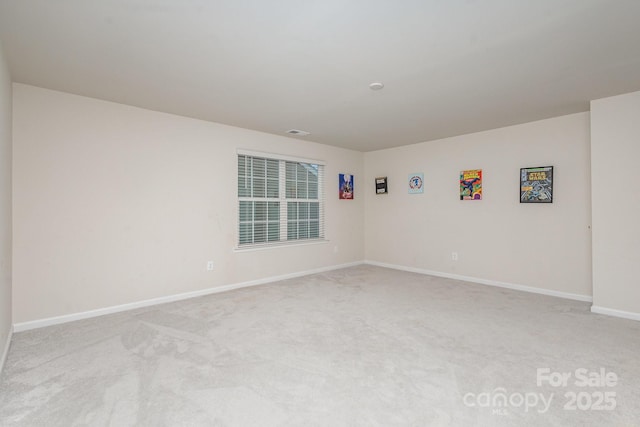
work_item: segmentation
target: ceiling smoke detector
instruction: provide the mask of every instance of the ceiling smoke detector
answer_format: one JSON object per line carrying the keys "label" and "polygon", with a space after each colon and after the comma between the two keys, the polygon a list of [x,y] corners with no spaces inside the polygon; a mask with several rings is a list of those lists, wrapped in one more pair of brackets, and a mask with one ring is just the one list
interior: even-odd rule
{"label": "ceiling smoke detector", "polygon": [[370,89],[376,91],[380,90],[384,88],[384,84],[380,82],[373,82],[375,83],[371,83],[369,86]]}
{"label": "ceiling smoke detector", "polygon": [[306,136],[310,134],[310,132],[303,131],[303,130],[292,129],[285,132],[288,134],[289,134],[297,136]]}

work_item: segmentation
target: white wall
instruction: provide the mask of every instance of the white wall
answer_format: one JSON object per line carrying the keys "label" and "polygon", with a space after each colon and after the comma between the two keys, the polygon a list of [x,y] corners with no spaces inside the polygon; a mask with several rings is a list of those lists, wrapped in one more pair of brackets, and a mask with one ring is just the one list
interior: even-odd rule
{"label": "white wall", "polygon": [[[18,323],[107,307],[154,298],[359,261],[364,258],[363,214],[364,198],[357,193],[355,201],[339,201],[337,195],[337,174],[342,171],[356,174],[356,185],[364,170],[362,153],[132,107],[14,83],[14,322]],[[235,253],[236,225],[236,152],[238,148],[263,151],[326,161],[327,206],[326,215],[328,243]],[[206,260],[214,260],[214,272],[206,272]]]}
{"label": "white wall", "polygon": [[[366,260],[442,273],[584,296],[591,296],[589,124],[589,113],[582,113],[536,122],[365,154],[366,203],[365,203]],[[519,204],[519,168],[554,165],[554,199],[552,204]],[[483,169],[483,201],[459,201],[459,172],[466,169]],[[408,173],[424,172],[425,194],[407,195]],[[389,195],[375,195],[374,178],[378,176],[389,176],[390,189]],[[460,256],[457,262],[452,261],[453,250]]]}
{"label": "white wall", "polygon": [[12,292],[12,89],[10,75],[1,44],[0,46],[0,369],[2,368],[4,351],[8,346],[8,340],[12,326],[11,296]]}
{"label": "white wall", "polygon": [[640,319],[640,288],[639,283],[640,247],[640,196],[637,190],[639,180],[640,148],[640,91],[628,94],[592,101],[591,106],[591,144],[593,240],[593,266],[594,308],[623,311],[636,314],[636,318]]}
{"label": "white wall", "polygon": [[[621,182],[634,183],[638,154],[640,92],[594,101],[592,111],[500,129],[363,154],[347,150],[21,85],[13,84],[13,322],[19,323],[314,269],[366,260],[423,270],[588,297],[592,295],[591,212],[595,226],[593,252],[594,306],[640,314],[640,290],[633,286],[636,261],[640,258],[640,226],[635,219],[640,203]],[[239,147],[327,161],[327,244],[244,252],[236,252],[235,153]],[[3,61],[0,110],[2,154],[0,230],[2,234],[1,334],[6,338],[11,322],[11,210],[11,89],[8,72]],[[518,174],[520,166],[555,166],[554,204],[539,205],[518,203]],[[458,197],[458,171],[473,168],[484,169],[484,201],[461,202]],[[356,175],[356,201],[337,201],[337,173],[346,171]],[[425,194],[407,195],[407,176],[414,171],[425,173]],[[375,195],[374,177],[389,176],[390,195]],[[207,259],[215,261],[215,272],[204,271]],[[458,262],[450,260],[453,250],[459,254]],[[591,173],[593,177],[593,209],[591,201]]]}

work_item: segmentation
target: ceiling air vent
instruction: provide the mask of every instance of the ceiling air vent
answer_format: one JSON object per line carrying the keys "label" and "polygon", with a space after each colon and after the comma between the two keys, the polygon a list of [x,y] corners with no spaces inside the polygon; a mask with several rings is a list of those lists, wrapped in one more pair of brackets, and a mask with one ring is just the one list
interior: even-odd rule
{"label": "ceiling air vent", "polygon": [[306,136],[310,134],[310,133],[305,131],[294,129],[292,129],[285,132],[288,134],[290,134],[296,136]]}

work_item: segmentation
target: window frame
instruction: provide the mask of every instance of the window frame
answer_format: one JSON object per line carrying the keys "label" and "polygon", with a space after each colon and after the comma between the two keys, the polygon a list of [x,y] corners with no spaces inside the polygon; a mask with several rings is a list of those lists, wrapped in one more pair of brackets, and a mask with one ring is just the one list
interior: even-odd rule
{"label": "window frame", "polygon": [[[277,247],[314,244],[327,242],[326,237],[325,211],[326,201],[325,162],[320,160],[297,157],[257,151],[239,149],[236,153],[235,163],[236,167],[236,205],[235,216],[236,220],[235,237],[235,250],[243,251]],[[264,242],[241,243],[241,202],[279,202],[279,239],[275,241],[268,241],[268,236]],[[240,179],[239,160],[240,156],[244,156],[269,160],[277,161],[279,169],[278,180],[278,197],[257,197],[241,195],[239,189]],[[312,165],[317,165],[318,175],[317,185],[318,189],[317,199],[303,198],[298,198],[297,191],[294,197],[288,197],[287,191],[288,187],[287,181],[287,162],[301,163]],[[297,203],[297,207],[302,203],[318,203],[318,237],[301,238],[289,239],[288,227],[291,222],[300,223],[302,219],[298,218],[294,221],[289,218],[289,203]],[[310,217],[304,220],[310,225],[314,219]],[[255,224],[255,215],[250,223]],[[296,234],[300,231],[298,227]]]}

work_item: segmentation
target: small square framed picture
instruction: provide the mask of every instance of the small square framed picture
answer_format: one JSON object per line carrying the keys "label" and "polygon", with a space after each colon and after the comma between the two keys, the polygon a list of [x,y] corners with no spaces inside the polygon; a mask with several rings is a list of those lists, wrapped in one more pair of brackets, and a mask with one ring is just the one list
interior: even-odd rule
{"label": "small square framed picture", "polygon": [[387,177],[377,177],[376,179],[375,177],[375,182],[376,194],[387,194],[388,192],[388,184]]}
{"label": "small square framed picture", "polygon": [[520,203],[552,203],[553,199],[553,186],[554,170],[553,166],[546,166],[542,167],[520,168]]}

